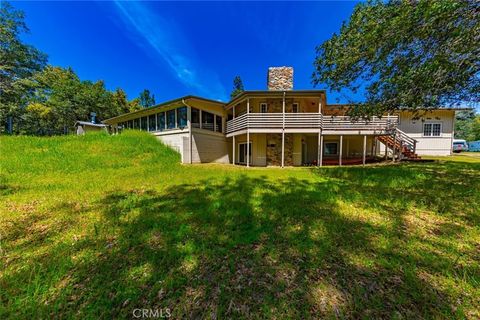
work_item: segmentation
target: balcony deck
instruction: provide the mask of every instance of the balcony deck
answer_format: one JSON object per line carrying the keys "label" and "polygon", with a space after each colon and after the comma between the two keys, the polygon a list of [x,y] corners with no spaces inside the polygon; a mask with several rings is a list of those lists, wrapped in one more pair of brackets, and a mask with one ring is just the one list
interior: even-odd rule
{"label": "balcony deck", "polygon": [[285,131],[286,132],[318,132],[322,129],[322,134],[385,134],[394,129],[398,123],[398,116],[373,117],[368,120],[361,119],[355,120],[347,116],[326,116],[319,113],[245,113],[226,122],[226,131],[227,137],[246,133],[247,129],[251,133],[272,133]]}

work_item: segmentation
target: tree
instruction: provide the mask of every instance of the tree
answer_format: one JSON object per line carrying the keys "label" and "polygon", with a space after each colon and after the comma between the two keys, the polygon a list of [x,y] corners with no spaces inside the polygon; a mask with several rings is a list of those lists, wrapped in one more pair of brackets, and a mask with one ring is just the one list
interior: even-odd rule
{"label": "tree", "polygon": [[471,141],[475,141],[480,140],[480,115],[477,115],[472,122],[471,127],[471,132],[468,140]]}
{"label": "tree", "polygon": [[135,98],[128,102],[129,113],[130,112],[132,112],[140,110],[143,108],[141,104],[140,105],[140,100],[139,98]]}
{"label": "tree", "polygon": [[451,0],[441,1],[370,1],[358,4],[348,22],[343,24],[339,34],[335,34],[328,40],[316,48],[315,69],[313,76],[314,85],[325,84],[331,89],[338,91],[346,89],[355,92],[365,90],[364,102],[352,110],[352,114],[367,116],[403,108],[415,111],[421,108],[433,108],[441,106],[453,106],[461,102],[468,103],[479,101],[480,95],[480,2],[472,0],[458,1]]}
{"label": "tree", "polygon": [[233,82],[233,89],[230,96],[232,99],[239,94],[244,91],[244,86],[241,77],[237,75],[234,79]]}
{"label": "tree", "polygon": [[117,88],[115,92],[114,91],[112,95],[113,109],[112,111],[117,115],[130,112],[129,103],[127,99],[127,96],[124,90],[120,88]]}
{"label": "tree", "polygon": [[20,116],[23,111],[20,107],[26,106],[26,102],[22,99],[28,89],[24,80],[29,78],[36,72],[42,70],[46,64],[47,59],[46,55],[35,48],[22,42],[20,38],[20,35],[29,31],[24,21],[24,16],[23,12],[16,10],[7,2],[3,1],[0,7],[0,122],[5,124],[7,117]]}
{"label": "tree", "polygon": [[82,81],[71,68],[48,66],[42,71],[37,73],[31,78],[30,83],[32,90],[26,110],[24,132],[30,134],[56,134],[69,132],[77,120],[89,120],[91,112],[95,112],[98,119],[106,119],[127,112],[129,108],[125,93],[121,90],[111,92],[106,89],[103,81]]}
{"label": "tree", "polygon": [[455,138],[460,139],[464,139],[468,140],[469,135],[470,137],[471,128],[471,124],[475,118],[475,114],[474,110],[461,110],[463,111],[458,111],[455,116]]}
{"label": "tree", "polygon": [[143,108],[147,108],[152,106],[155,105],[155,98],[153,94],[151,94],[149,90],[145,89],[140,93],[139,100],[140,104]]}

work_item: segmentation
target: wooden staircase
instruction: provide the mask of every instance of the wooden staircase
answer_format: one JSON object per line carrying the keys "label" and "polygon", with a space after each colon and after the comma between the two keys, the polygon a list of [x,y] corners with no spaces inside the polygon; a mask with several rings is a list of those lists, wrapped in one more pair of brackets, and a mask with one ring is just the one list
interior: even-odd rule
{"label": "wooden staircase", "polygon": [[398,128],[395,128],[390,135],[379,136],[376,138],[388,148],[392,150],[393,158],[398,157],[397,159],[402,160],[418,160],[422,159],[416,154],[416,145],[417,141],[409,136]]}

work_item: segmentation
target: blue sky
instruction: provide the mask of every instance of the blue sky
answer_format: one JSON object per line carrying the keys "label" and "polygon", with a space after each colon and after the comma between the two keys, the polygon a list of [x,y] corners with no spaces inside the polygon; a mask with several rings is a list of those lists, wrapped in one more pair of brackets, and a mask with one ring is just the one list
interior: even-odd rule
{"label": "blue sky", "polygon": [[[294,66],[294,89],[312,89],[311,78],[316,46],[339,31],[342,21],[347,20],[356,2],[258,2],[126,2],[114,1],[109,2],[12,2],[13,6],[24,11],[26,15],[26,22],[32,32],[23,39],[48,54],[50,64],[73,68],[83,80],[104,80],[108,89],[123,88],[130,99],[136,97],[145,87],[153,92],[158,102],[189,94],[198,95],[217,100],[227,100],[232,88],[232,81],[235,75],[240,75],[247,90],[266,90],[266,73],[269,66]],[[332,92],[328,97],[329,102],[346,102],[345,98]]]}

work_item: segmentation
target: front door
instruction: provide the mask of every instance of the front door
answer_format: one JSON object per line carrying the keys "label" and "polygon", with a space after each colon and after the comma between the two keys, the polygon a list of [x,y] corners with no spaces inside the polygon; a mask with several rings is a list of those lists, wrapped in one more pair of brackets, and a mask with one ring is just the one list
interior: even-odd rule
{"label": "front door", "polygon": [[[239,163],[245,164],[246,163],[247,155],[247,143],[239,143]],[[249,157],[250,155],[249,162],[251,165],[252,161],[252,143],[249,143]]]}

